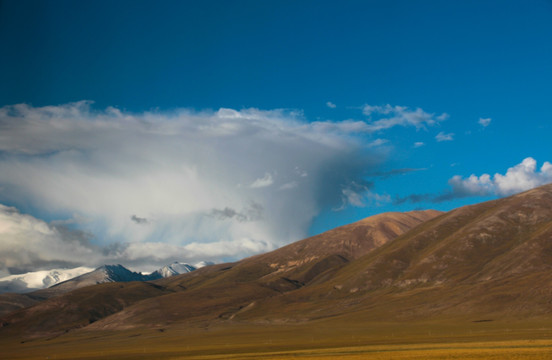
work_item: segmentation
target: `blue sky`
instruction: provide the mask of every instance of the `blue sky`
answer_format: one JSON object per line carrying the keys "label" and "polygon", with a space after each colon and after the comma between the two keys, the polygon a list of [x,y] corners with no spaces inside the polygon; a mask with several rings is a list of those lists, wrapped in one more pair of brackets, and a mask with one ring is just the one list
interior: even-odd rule
{"label": "blue sky", "polygon": [[[162,262],[179,252],[181,258],[222,261],[265,251],[298,239],[381,212],[431,208],[445,210],[510,194],[552,181],[551,155],[552,11],[552,1],[239,1],[0,1],[0,101],[2,130],[0,156],[0,203],[14,207],[48,227],[52,244],[78,241],[84,252],[94,246],[116,259],[137,265],[150,252],[164,253],[149,263]],[[71,261],[29,250],[40,261],[31,262],[7,256],[0,260],[0,269],[21,269]],[[28,236],[18,227],[17,239]],[[14,221],[6,210],[4,222]]]}

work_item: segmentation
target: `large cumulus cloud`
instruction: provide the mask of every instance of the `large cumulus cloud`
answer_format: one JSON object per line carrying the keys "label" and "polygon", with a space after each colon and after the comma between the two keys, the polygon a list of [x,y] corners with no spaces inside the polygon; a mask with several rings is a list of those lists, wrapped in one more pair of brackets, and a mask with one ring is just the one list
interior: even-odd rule
{"label": "large cumulus cloud", "polygon": [[[94,261],[116,258],[138,263],[150,259],[161,262],[169,258],[180,260],[226,260],[269,250],[306,236],[311,221],[323,208],[340,209],[346,206],[361,206],[377,198],[364,176],[384,161],[390,145],[371,134],[395,126],[427,126],[444,119],[418,109],[411,111],[403,107],[372,108],[368,115],[380,114],[378,120],[308,123],[300,112],[287,110],[229,109],[202,112],[180,109],[171,111],[134,113],[110,107],[104,110],[93,109],[90,102],[82,101],[58,106],[35,107],[23,104],[2,107],[0,114],[0,202],[39,210],[57,222],[92,235],[91,244],[71,250]],[[58,228],[43,224],[43,244],[57,237]],[[28,261],[14,256],[1,261]],[[388,119],[380,118],[388,114],[393,115]]]}

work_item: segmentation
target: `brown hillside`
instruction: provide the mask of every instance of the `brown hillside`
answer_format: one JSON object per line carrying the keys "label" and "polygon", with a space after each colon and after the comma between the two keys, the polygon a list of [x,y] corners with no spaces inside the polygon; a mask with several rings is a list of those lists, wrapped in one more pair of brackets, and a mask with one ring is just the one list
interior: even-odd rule
{"label": "brown hillside", "polygon": [[9,293],[5,293],[0,295],[0,317],[8,314],[14,311],[22,309],[34,305],[45,299],[36,296],[25,294]]}
{"label": "brown hillside", "polygon": [[248,310],[253,302],[279,296],[307,285],[327,281],[342,267],[428,219],[438,216],[441,212],[429,211],[382,214],[359,221],[295,243],[266,254],[255,256],[236,263],[210,266],[188,274],[156,281],[156,288],[150,288],[145,284],[136,283],[131,285],[107,284],[83,288],[51,299],[2,319],[6,329],[26,327],[27,331],[41,333],[86,326],[91,329],[124,328],[135,326],[154,326],[181,321],[224,320],[234,318],[237,314]]}
{"label": "brown hillside", "polygon": [[354,223],[333,229],[322,234],[299,241],[272,252],[260,255],[255,258],[248,259],[247,263],[255,262],[268,264],[275,274],[286,274],[303,266],[308,263],[317,262],[329,256],[338,256],[343,258],[347,261],[351,261],[364,255],[422,223],[442,213],[434,210],[427,211],[414,211],[406,213],[386,213],[373,216]]}
{"label": "brown hillside", "polygon": [[[248,314],[240,314],[244,318],[291,319],[299,317],[310,318],[348,313],[372,319],[384,320],[452,316],[470,316],[488,318],[519,317],[531,317],[551,314],[552,284],[552,184],[511,197],[457,209],[429,221],[342,268],[329,280],[321,284],[300,289],[283,297],[269,299]],[[266,312],[274,308],[279,309],[277,316],[267,316]]]}
{"label": "brown hillside", "polygon": [[[249,312],[270,299],[279,298],[300,288],[326,282],[334,276],[336,272],[350,262],[362,256],[420,224],[442,213],[437,211],[430,210],[405,213],[389,213],[377,215],[349,225],[343,226],[289,245],[268,253],[248,258],[233,264],[224,264],[206,268],[181,276],[160,280],[155,282],[175,291],[174,294],[153,299],[149,299],[94,324],[90,329],[117,329],[130,326],[145,326],[152,323],[163,324],[194,320],[223,321]],[[179,311],[168,311],[177,307]],[[276,313],[273,308],[269,312]]]}
{"label": "brown hillside", "polygon": [[48,299],[28,308],[14,312],[0,319],[0,329],[4,335],[23,333],[30,336],[43,335],[52,335],[62,333],[68,330],[85,326],[105,317],[115,313],[134,303],[147,298],[159,296],[169,292],[159,286],[144,282],[133,282],[131,283],[105,283],[78,289],[66,294]]}

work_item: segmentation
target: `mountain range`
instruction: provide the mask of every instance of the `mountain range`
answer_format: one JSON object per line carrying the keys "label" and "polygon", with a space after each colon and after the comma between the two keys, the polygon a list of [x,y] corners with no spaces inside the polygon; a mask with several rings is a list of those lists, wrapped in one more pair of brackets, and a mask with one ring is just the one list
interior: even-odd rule
{"label": "mountain range", "polygon": [[148,281],[181,274],[196,270],[198,268],[214,264],[210,262],[201,262],[194,265],[178,262],[173,262],[149,274],[145,274],[134,272],[119,264],[115,265],[104,265],[95,269],[87,267],[81,267],[70,269],[59,269],[45,270],[15,275],[10,275],[0,279],[0,294],[9,292],[18,293],[24,293],[56,286],[56,290],[71,290],[75,288],[108,282]]}
{"label": "mountain range", "polygon": [[[18,275],[14,275],[0,279],[0,285],[4,279],[3,289],[8,289],[6,293],[0,295],[0,316],[11,312],[40,302],[46,299],[84,287],[106,283],[141,281],[150,281],[177,275],[193,271],[204,266],[213,265],[213,263],[202,261],[193,266],[187,263],[173,262],[149,274],[145,274],[134,272],[119,264],[115,265],[103,265],[93,270],[86,267],[81,267],[73,269],[59,269],[34,272]],[[38,288],[33,291],[32,286]]]}
{"label": "mountain range", "polygon": [[35,290],[46,288],[81,275],[85,274],[94,270],[93,268],[85,267],[76,267],[78,268],[66,269],[59,269],[43,270],[8,276],[0,278],[0,293],[12,292],[19,293],[29,292]]}
{"label": "mountain range", "polygon": [[463,207],[445,213],[433,210],[381,214],[291,244],[271,252],[247,258],[237,262],[208,266],[189,273],[148,281],[100,284],[82,287],[56,295],[44,296],[41,290],[29,294],[23,299],[0,297],[0,303],[18,303],[20,308],[0,318],[0,336],[19,339],[58,336],[72,330],[83,335],[136,330],[199,329],[215,328],[222,332],[249,325],[256,331],[281,324],[316,324],[322,322],[329,328],[345,323],[351,328],[365,324],[379,324],[442,321],[449,318],[451,323],[469,323],[490,322],[496,319],[551,319],[552,276],[552,184],[506,198]]}

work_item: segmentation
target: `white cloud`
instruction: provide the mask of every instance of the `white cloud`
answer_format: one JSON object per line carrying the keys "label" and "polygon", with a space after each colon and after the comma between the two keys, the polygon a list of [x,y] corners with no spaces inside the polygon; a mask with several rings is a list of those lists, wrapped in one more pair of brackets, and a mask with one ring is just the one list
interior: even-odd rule
{"label": "white cloud", "polygon": [[372,141],[367,144],[368,147],[377,147],[385,144],[389,142],[389,140],[385,139],[384,139],[379,138]]}
{"label": "white cloud", "polygon": [[267,172],[268,173],[265,173],[264,177],[256,179],[250,186],[252,188],[260,188],[267,187],[273,184],[274,182],[273,178],[271,174]]}
{"label": "white cloud", "polygon": [[64,229],[49,224],[32,216],[20,213],[16,208],[0,205],[0,270],[10,272],[8,269],[24,270],[43,267],[49,268],[58,267],[75,267],[82,264],[80,260],[85,259],[95,264],[101,255],[99,251],[88,244],[85,237],[80,233],[63,231]]}
{"label": "white cloud", "polygon": [[510,195],[534,188],[538,186],[552,182],[552,164],[549,162],[545,162],[538,171],[537,164],[535,159],[528,157],[519,164],[509,168],[504,175],[497,173],[492,177],[488,174],[484,174],[480,176],[472,175],[465,179],[458,175],[455,176],[449,180],[454,197],[472,196],[477,195],[482,196],[496,194],[502,196]]}
{"label": "white cloud", "polygon": [[303,169],[299,168],[301,167],[296,166],[295,169],[296,174],[301,177],[306,177],[308,176],[308,172]]}
{"label": "white cloud", "polygon": [[480,118],[478,122],[481,126],[485,127],[489,126],[492,120],[491,118]]}
{"label": "white cloud", "polygon": [[539,172],[536,169],[536,160],[530,157],[525,159],[519,164],[513,167],[509,168],[505,175],[495,174],[494,179],[497,193],[501,195],[507,195],[512,194],[533,188],[547,183],[552,182],[552,164],[549,162],[544,162]]}
{"label": "white cloud", "polygon": [[418,148],[423,146],[426,144],[423,142],[415,142],[414,145],[415,148]]}
{"label": "white cloud", "polygon": [[337,121],[316,121],[304,126],[302,130],[314,130],[313,136],[317,136],[322,133],[334,133],[337,135],[345,135],[353,133],[364,133],[368,134],[389,129],[397,126],[406,127],[414,127],[417,129],[425,129],[447,119],[449,114],[444,113],[438,116],[434,114],[426,112],[420,108],[413,110],[403,106],[393,106],[389,105],[381,106],[364,105],[362,109],[364,115],[369,116],[369,121],[351,120]]}
{"label": "white cloud", "polygon": [[291,181],[293,182],[286,183],[279,187],[281,188],[278,189],[283,190],[288,190],[296,188],[300,185],[299,184],[297,181]]}
{"label": "white cloud", "polygon": [[335,211],[340,211],[344,209],[348,206],[359,207],[365,207],[369,205],[380,206],[383,204],[391,202],[391,199],[389,195],[383,195],[375,193],[369,190],[369,186],[357,183],[351,183],[349,186],[342,189],[342,202],[341,206],[333,209]]}
{"label": "white cloud", "polygon": [[319,121],[310,123],[307,127],[315,130],[316,132],[321,133],[335,132],[344,134],[349,133],[367,133],[372,132],[371,128],[368,124],[363,121],[346,120],[338,122],[324,121]]}
{"label": "white cloud", "polygon": [[[11,252],[1,252],[0,267],[27,267],[32,263],[60,263],[86,259],[92,264],[116,258],[127,265],[138,264],[139,255],[155,250],[151,261],[171,255],[174,260],[221,260],[274,248],[305,237],[313,218],[324,208],[339,206],[346,195],[348,205],[367,203],[368,189],[352,189],[364,199],[356,201],[352,193],[344,194],[341,190],[361,181],[366,173],[385,161],[384,154],[371,152],[365,133],[375,127],[361,121],[325,122],[308,123],[298,111],[245,109],[239,111],[231,109],[197,112],[183,109],[166,112],[131,113],[114,108],[95,110],[88,101],[57,106],[35,107],[24,104],[0,108],[0,202],[31,208],[56,220],[52,225],[37,219],[4,243]],[[60,230],[63,223],[91,234],[88,242]],[[248,212],[252,204],[259,204],[263,216],[252,217]],[[235,208],[235,216],[222,216]]]}
{"label": "white cloud", "polygon": [[363,192],[358,192],[352,189],[348,188],[342,190],[343,195],[344,199],[344,204],[349,204],[356,207],[363,207],[366,205],[365,204],[363,200]]}
{"label": "white cloud", "polygon": [[465,179],[458,175],[453,176],[448,183],[453,188],[453,193],[458,194],[467,195],[474,196],[472,195],[484,196],[492,194],[494,190],[494,184],[492,183],[490,175],[484,174],[479,177],[473,174]]}
{"label": "white cloud", "polygon": [[418,129],[428,126],[432,126],[448,118],[448,114],[444,113],[438,116],[434,114],[426,112],[420,108],[413,110],[403,106],[392,106],[388,104],[383,106],[364,105],[363,110],[364,115],[371,117],[374,116],[378,116],[378,119],[368,124],[365,131],[373,132],[388,129],[397,126],[412,126]]}
{"label": "white cloud", "polygon": [[454,136],[454,133],[449,133],[439,132],[435,137],[435,139],[439,142],[448,141],[452,141]]}
{"label": "white cloud", "polygon": [[[52,225],[27,214],[21,214],[16,208],[0,205],[0,274],[7,276],[12,272],[18,273],[41,269],[50,269],[58,267],[72,268],[84,265],[95,267],[105,264],[122,263],[139,271],[151,271],[176,260],[192,263],[205,260],[215,260],[252,255],[256,253],[272,250],[275,245],[267,241],[245,238],[229,239],[204,243],[194,241],[184,245],[155,242],[141,242],[119,243],[101,247],[92,244],[78,232],[72,232],[62,227]],[[256,204],[252,204],[250,208],[236,215],[252,221],[259,219],[258,214],[254,214]]]}
{"label": "white cloud", "polygon": [[326,104],[326,106],[333,109],[336,108],[336,105],[330,101],[329,100]]}

